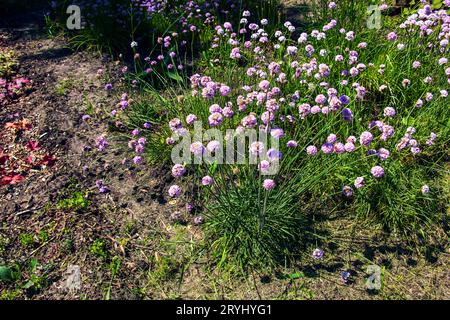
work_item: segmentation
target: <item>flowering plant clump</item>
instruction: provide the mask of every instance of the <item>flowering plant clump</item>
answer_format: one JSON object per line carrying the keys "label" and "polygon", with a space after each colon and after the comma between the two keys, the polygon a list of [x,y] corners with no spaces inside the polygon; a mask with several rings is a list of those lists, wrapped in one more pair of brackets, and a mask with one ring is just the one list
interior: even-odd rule
{"label": "flowering plant clump", "polygon": [[[211,32],[210,48],[204,52],[203,63],[188,79],[189,92],[180,84],[179,91],[171,88],[177,97],[160,97],[161,107],[144,107],[139,103],[130,104],[127,95],[122,96],[122,109],[112,113],[119,123],[125,114],[135,128],[145,128],[144,124],[153,121],[162,129],[157,131],[136,129],[131,132],[132,139],[129,144],[136,164],[141,164],[144,147],[172,157],[172,172],[175,182],[167,187],[166,195],[202,212],[201,221],[207,234],[213,240],[212,249],[222,264],[229,257],[235,257],[244,265],[249,261],[272,261],[302,241],[304,225],[312,223],[311,203],[317,209],[341,208],[339,213],[358,219],[366,219],[390,231],[410,235],[421,231],[439,218],[435,213],[445,207],[434,191],[439,189],[440,166],[448,139],[448,87],[450,83],[450,67],[448,63],[450,28],[450,18],[445,10],[432,10],[428,4],[397,25],[375,30],[361,28],[364,7],[355,7],[355,20],[349,24],[345,1],[328,4],[320,13],[320,26],[315,29],[301,32],[289,21],[272,25],[270,19],[256,19],[251,10],[243,11],[239,21],[220,21],[212,19],[202,32]],[[178,53],[167,50],[158,58],[147,58],[148,68],[168,59],[175,59]],[[160,38],[163,47],[169,48],[177,37]],[[163,114],[169,118],[163,124],[160,119],[149,119],[152,112]],[[314,257],[321,259],[323,252],[315,251]]]}
{"label": "flowering plant clump", "polygon": [[[166,81],[170,80],[181,81],[188,71],[200,51],[209,44],[213,33],[213,25],[225,19],[235,19],[236,12],[242,5],[242,0],[175,0],[171,1],[163,0],[112,0],[108,1],[80,1],[83,13],[82,26],[70,40],[76,48],[86,47],[117,54],[121,57],[131,55],[135,63],[139,78],[148,81],[154,86],[159,86]],[[65,1],[52,1],[53,13],[46,19],[53,19],[63,27],[67,18]],[[252,7],[257,8],[261,14],[268,13],[269,8],[274,8],[275,0],[252,0],[247,3]],[[125,67],[122,71],[126,74],[129,70]],[[278,16],[274,10],[271,15]]]}

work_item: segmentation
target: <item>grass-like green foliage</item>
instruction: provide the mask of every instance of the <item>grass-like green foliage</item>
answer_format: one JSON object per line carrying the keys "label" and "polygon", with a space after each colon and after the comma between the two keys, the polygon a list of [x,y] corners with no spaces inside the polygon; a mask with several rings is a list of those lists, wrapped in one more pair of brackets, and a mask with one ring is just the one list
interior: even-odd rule
{"label": "grass-like green foliage", "polygon": [[83,211],[89,207],[90,203],[88,199],[89,195],[89,190],[83,190],[79,187],[75,181],[71,180],[67,187],[63,189],[61,193],[57,202],[56,207],[61,210]]}
{"label": "grass-like green foliage", "polygon": [[90,251],[92,255],[99,258],[106,259],[109,257],[109,253],[107,249],[105,241],[101,239],[96,239],[92,244],[90,248]]}
{"label": "grass-like green foliage", "polygon": [[[251,84],[256,91],[260,79],[246,75],[247,68],[257,65],[265,71],[270,61],[279,62],[287,80],[284,84],[277,83],[274,76],[267,76],[272,86],[281,88],[281,97],[288,97],[298,90],[300,98],[293,107],[282,103],[272,126],[282,128],[287,136],[281,140],[281,169],[275,178],[277,185],[271,192],[262,189],[261,184],[266,177],[261,176],[256,165],[188,165],[188,176],[176,182],[184,187],[186,200],[202,208],[206,217],[205,231],[216,262],[220,265],[237,265],[243,268],[253,265],[264,266],[282,262],[284,258],[301,249],[314,225],[315,213],[332,212],[355,219],[369,228],[382,228],[388,232],[404,236],[408,240],[428,240],[427,230],[436,226],[446,214],[448,196],[442,183],[448,176],[448,149],[450,122],[447,98],[439,97],[439,91],[448,87],[445,71],[449,64],[439,65],[438,59],[448,55],[448,48],[441,52],[438,46],[427,48],[428,42],[439,43],[437,30],[425,39],[418,30],[402,29],[398,27],[404,19],[382,16],[383,28],[379,30],[367,28],[367,6],[378,1],[359,1],[345,0],[337,2],[336,10],[327,9],[328,1],[318,1],[312,9],[315,16],[305,23],[309,30],[296,30],[308,32],[319,30],[332,19],[337,19],[337,26],[326,32],[326,39],[318,40],[309,35],[307,43],[313,45],[316,51],[313,57],[330,67],[330,75],[319,80],[304,76],[310,85],[301,83],[293,77],[296,69],[290,66],[295,59],[300,65],[310,62],[312,58],[305,55],[304,46],[297,43],[277,20],[270,20],[270,25],[265,28],[272,42],[261,46],[265,52],[260,56],[251,50],[243,49],[242,43],[249,39],[239,35],[242,58],[238,60],[230,59],[230,52],[235,46],[230,44],[228,36],[220,37],[215,48],[201,49],[200,60],[193,65],[194,71],[211,77],[213,82],[227,84],[232,90],[228,97],[215,96],[211,101],[191,94],[185,77],[169,80],[161,73],[155,72],[155,78],[147,83],[140,70],[143,66],[136,62],[136,75],[142,92],[153,97],[151,102],[137,99],[132,108],[127,112],[130,128],[139,127],[150,118],[156,128],[151,131],[149,153],[153,160],[169,159],[171,148],[165,145],[165,139],[171,135],[166,122],[175,117],[182,119],[184,128],[190,128],[183,122],[187,114],[195,114],[204,125],[208,124],[209,106],[215,102],[222,107],[229,101],[233,101],[235,116],[224,120],[219,129],[236,128],[244,116],[252,112],[259,117],[265,109],[264,104],[249,103],[245,112],[237,112],[236,97],[246,94],[241,88]],[[354,152],[339,154],[308,156],[305,151],[307,146],[313,144],[320,148],[330,133],[336,134],[341,142],[351,135],[358,137],[377,119],[395,128],[395,133],[386,141],[381,140],[378,129],[371,129],[374,137],[369,149],[387,148],[391,153],[387,160],[380,160],[377,155],[367,155],[368,148],[357,143]],[[328,116],[309,115],[304,119],[299,119],[297,105],[304,103],[314,104],[314,97],[327,91],[319,85],[324,80],[340,94],[349,96],[352,121],[344,121],[340,112],[331,112]],[[347,59],[351,50],[358,51],[358,63],[364,63],[367,68],[354,77],[343,76],[340,71],[357,66],[335,60],[336,54],[341,54]],[[396,146],[409,127],[417,128],[413,137],[420,143],[421,153],[414,155],[409,149],[397,150]],[[342,196],[342,187],[353,185],[355,177],[365,177],[365,186],[360,189],[353,188],[353,196],[349,198]],[[277,42],[273,35],[275,30],[282,30],[288,39],[275,50],[273,44]],[[374,178],[369,171],[375,165],[382,165],[385,171],[384,178]],[[352,83],[357,83],[367,90],[362,100],[357,99]],[[200,187],[200,180],[206,173],[215,179],[211,187]],[[384,117],[383,110],[387,107],[396,108],[395,117]],[[438,136],[433,146],[424,145],[432,131]],[[286,47],[296,45],[300,52],[292,56],[286,54]],[[278,120],[279,116],[293,115],[298,119],[293,123]],[[392,30],[398,34],[397,41],[387,41],[386,36]],[[347,31],[355,31],[355,39],[350,41],[344,38]],[[297,140],[297,148],[287,148],[286,140]],[[427,183],[432,191],[423,195],[420,188]],[[428,91],[435,95],[431,101],[425,102]],[[412,68],[413,61],[421,61],[421,68]],[[415,106],[419,98],[424,101],[422,109]],[[402,86],[403,79],[412,80],[409,86]],[[357,47],[360,42],[367,42],[367,47],[363,49]],[[328,55],[318,55],[320,49],[326,50]],[[432,78],[431,84],[423,81],[428,76]],[[385,64],[384,72],[378,72],[381,64]],[[273,12],[277,6],[272,6],[267,12]],[[405,49],[397,49],[401,42]],[[347,78],[349,85],[341,84]]]}
{"label": "grass-like green foliage", "polygon": [[15,52],[13,51],[6,51],[2,50],[1,52],[0,50],[0,78],[9,78],[16,73],[15,72],[15,71],[18,65],[17,59],[15,57]]}

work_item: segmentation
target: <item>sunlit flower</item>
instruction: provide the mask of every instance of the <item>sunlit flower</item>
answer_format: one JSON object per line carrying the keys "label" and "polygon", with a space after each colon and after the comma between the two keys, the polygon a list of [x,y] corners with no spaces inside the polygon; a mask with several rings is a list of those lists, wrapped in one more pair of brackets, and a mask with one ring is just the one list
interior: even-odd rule
{"label": "sunlit flower", "polygon": [[360,143],[365,146],[369,146],[373,139],[373,135],[370,132],[366,131],[362,133],[360,137]]}
{"label": "sunlit flower", "polygon": [[372,175],[377,178],[380,178],[384,176],[384,169],[380,166],[374,166],[373,168],[372,166],[371,173]]}
{"label": "sunlit flower", "polygon": [[181,195],[182,191],[181,187],[180,187],[177,185],[171,185],[168,191],[169,196],[175,198],[179,197]]}
{"label": "sunlit flower", "polygon": [[349,198],[353,196],[353,189],[349,186],[344,186],[342,190],[342,194],[346,197]]}
{"label": "sunlit flower", "polygon": [[172,168],[172,175],[175,177],[179,177],[183,175],[186,171],[185,167],[183,165],[179,164],[175,164]]}
{"label": "sunlit flower", "polygon": [[364,178],[362,177],[357,177],[354,182],[354,186],[358,189],[362,188],[364,186],[365,182]]}
{"label": "sunlit flower", "polygon": [[211,176],[207,175],[208,176],[204,176],[202,179],[202,185],[205,186],[211,185],[213,182],[213,178]]}
{"label": "sunlit flower", "polygon": [[317,248],[315,249],[314,249],[312,254],[313,258],[317,259],[321,259],[322,258],[324,254],[323,250],[322,250],[318,248]]}
{"label": "sunlit flower", "polygon": [[274,181],[275,180],[269,179],[265,179],[263,182],[263,188],[267,190],[272,190],[276,185]]}

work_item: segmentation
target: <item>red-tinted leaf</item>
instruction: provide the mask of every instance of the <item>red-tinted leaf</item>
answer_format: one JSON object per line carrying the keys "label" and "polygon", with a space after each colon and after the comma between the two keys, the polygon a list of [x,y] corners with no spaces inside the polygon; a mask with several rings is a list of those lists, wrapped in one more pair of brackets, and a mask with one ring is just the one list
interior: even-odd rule
{"label": "red-tinted leaf", "polygon": [[46,155],[45,155],[43,159],[39,162],[39,164],[44,165],[51,166],[56,162],[57,158],[52,155],[48,154]]}
{"label": "red-tinted leaf", "polygon": [[5,165],[6,161],[10,160],[9,159],[9,156],[7,155],[0,154],[0,165]]}
{"label": "red-tinted leaf", "polygon": [[1,178],[0,183],[2,185],[15,184],[21,182],[23,179],[24,181],[24,176],[20,175],[13,175],[11,176],[6,176]]}
{"label": "red-tinted leaf", "polygon": [[32,164],[34,160],[34,157],[31,155],[27,157],[23,160],[27,163]]}
{"label": "red-tinted leaf", "polygon": [[10,128],[22,130],[28,130],[32,128],[32,125],[30,121],[26,119],[24,119],[19,121],[13,122],[9,122],[5,124],[5,128],[7,129]]}
{"label": "red-tinted leaf", "polygon": [[41,147],[40,147],[38,142],[36,141],[31,141],[31,140],[27,143],[26,147],[31,151],[35,151],[41,149]]}

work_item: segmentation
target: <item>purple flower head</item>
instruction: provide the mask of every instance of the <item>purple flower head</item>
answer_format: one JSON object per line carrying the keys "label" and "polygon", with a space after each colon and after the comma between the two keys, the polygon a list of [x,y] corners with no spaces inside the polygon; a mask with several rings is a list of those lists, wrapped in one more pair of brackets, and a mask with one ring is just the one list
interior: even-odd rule
{"label": "purple flower head", "polygon": [[380,148],[378,152],[378,156],[381,160],[385,160],[389,158],[390,154],[389,150],[388,150],[384,148]]}
{"label": "purple flower head", "polygon": [[337,138],[336,134],[330,134],[327,138],[327,142],[329,143],[333,143],[336,142]]}
{"label": "purple flower head", "polygon": [[264,144],[262,142],[258,141],[254,142],[250,145],[250,151],[253,155],[257,155],[261,154],[264,150]]}
{"label": "purple flower head", "polygon": [[275,139],[279,139],[283,137],[284,137],[284,133],[283,129],[279,128],[276,128],[272,129],[270,133],[272,137],[277,138]]}
{"label": "purple flower head", "polygon": [[299,112],[302,119],[304,118],[310,113],[311,107],[310,105],[306,103],[303,103],[298,106],[298,108]]}
{"label": "purple flower head", "polygon": [[333,149],[334,147],[334,152],[337,154],[341,154],[345,152],[345,147],[343,143],[339,142],[338,142],[334,144]]}
{"label": "purple flower head", "polygon": [[322,114],[327,115],[330,113],[330,108],[326,106],[324,106],[323,108],[322,106],[321,112],[322,110]]}
{"label": "purple flower head", "polygon": [[145,122],[143,125],[144,128],[146,129],[150,129],[151,125],[149,122]]}
{"label": "purple flower head", "polygon": [[343,283],[347,284],[349,280],[351,275],[350,272],[346,271],[345,271],[341,273],[341,279],[343,282]]}
{"label": "purple flower head", "polygon": [[183,165],[179,164],[175,164],[172,169],[172,175],[175,177],[181,177],[186,171],[185,167]]}
{"label": "purple flower head", "polygon": [[266,160],[262,160],[259,165],[259,168],[261,172],[268,172],[270,168],[270,162]]}
{"label": "purple flower head", "polygon": [[353,196],[353,189],[349,186],[344,186],[342,190],[342,194],[346,197],[349,198]]}
{"label": "purple flower head", "polygon": [[423,185],[421,189],[422,194],[428,194],[430,190],[429,186],[427,185]]}
{"label": "purple flower head", "polygon": [[209,108],[209,112],[212,113],[216,113],[214,112],[221,113],[222,113],[222,107],[221,109],[220,105],[216,104],[212,104]]}
{"label": "purple flower head", "polygon": [[171,137],[167,137],[169,138],[166,138],[166,143],[167,145],[171,145],[175,144],[175,140]]}
{"label": "purple flower head", "polygon": [[191,213],[194,209],[194,205],[190,203],[187,203],[185,207],[186,208],[186,212],[189,213]]}
{"label": "purple flower head", "polygon": [[345,105],[345,104],[349,104],[350,102],[350,98],[344,94],[345,95],[342,95],[339,99],[340,102],[341,100],[341,103]]}
{"label": "purple flower head", "polygon": [[259,84],[259,88],[263,91],[268,91],[270,86],[270,85],[269,81],[265,80],[261,81]]}
{"label": "purple flower head", "polygon": [[212,184],[213,182],[213,178],[211,176],[207,175],[208,176],[204,176],[202,179],[202,185],[204,186],[208,186]]}
{"label": "purple flower head", "polygon": [[321,148],[322,152],[326,154],[329,154],[333,152],[334,151],[334,147],[333,144],[329,143],[326,143],[321,146]]}
{"label": "purple flower head", "polygon": [[355,187],[358,189],[362,188],[364,186],[365,182],[364,178],[362,177],[357,177],[354,182]]}
{"label": "purple flower head", "polygon": [[355,150],[355,146],[354,143],[350,142],[346,142],[348,143],[345,143],[344,148],[346,152],[353,152]]}
{"label": "purple flower head", "polygon": [[181,128],[182,126],[181,120],[178,118],[173,118],[173,119],[169,121],[169,126],[172,131],[174,131]]}
{"label": "purple flower head", "polygon": [[133,163],[138,165],[141,164],[142,164],[143,160],[144,159],[140,156],[135,156],[133,159]]}
{"label": "purple flower head", "polygon": [[181,187],[180,187],[177,185],[173,185],[169,188],[168,192],[170,197],[175,198],[179,197],[181,195],[182,191]]}
{"label": "purple flower head", "polygon": [[212,153],[216,152],[220,147],[220,142],[216,140],[213,140],[209,142],[206,147],[207,150]]}
{"label": "purple flower head", "polygon": [[366,131],[362,133],[360,137],[360,143],[365,146],[369,146],[373,139],[373,135],[370,132]]}
{"label": "purple flower head", "polygon": [[317,105],[314,105],[310,110],[311,114],[316,114],[321,112],[321,107]]}
{"label": "purple flower head", "polygon": [[420,67],[421,65],[422,64],[418,61],[414,61],[412,65],[413,68],[416,69]]}
{"label": "purple flower head", "polygon": [[315,145],[311,145],[307,147],[306,150],[307,154],[310,155],[316,155],[317,153],[317,147],[313,146]]}
{"label": "purple flower head", "polygon": [[109,145],[104,135],[100,135],[96,140],[96,147],[97,147],[99,151],[104,151],[108,146]]}
{"label": "purple flower head", "polygon": [[275,180],[269,179],[265,179],[263,182],[263,188],[267,190],[272,190],[275,186],[276,185],[274,181]]}
{"label": "purple flower head", "polygon": [[397,38],[397,34],[395,32],[391,32],[387,35],[387,39],[390,41],[395,41]]}
{"label": "purple flower head", "polygon": [[275,161],[281,159],[282,155],[283,154],[279,151],[273,148],[272,148],[267,151],[267,157],[268,157],[270,161]]}
{"label": "purple flower head", "polygon": [[421,151],[421,149],[420,148],[415,146],[416,147],[411,147],[411,149],[410,149],[413,154],[416,155],[420,153]]}
{"label": "purple flower head", "polygon": [[141,154],[145,151],[145,146],[143,144],[137,143],[134,148],[136,153]]}
{"label": "purple flower head", "polygon": [[194,218],[193,221],[194,225],[199,225],[204,223],[204,218],[202,216],[198,216]]}
{"label": "purple flower head", "polygon": [[326,103],[327,101],[327,99],[325,95],[321,94],[320,94],[316,96],[315,101],[318,104],[322,104],[322,105]]}
{"label": "purple flower head", "polygon": [[352,110],[348,108],[344,108],[342,111],[342,115],[344,120],[347,121],[351,121],[353,119],[353,115]]}
{"label": "purple flower head", "polygon": [[249,114],[249,115],[243,118],[241,122],[242,125],[247,128],[253,128],[257,123],[257,119],[255,115],[253,114]]}
{"label": "purple flower head", "polygon": [[373,168],[372,166],[371,173],[372,175],[377,178],[380,178],[384,176],[384,169],[380,166],[374,166]]}
{"label": "purple flower head", "polygon": [[231,106],[227,106],[223,108],[222,111],[223,116],[225,116],[227,118],[232,118],[234,114],[234,111],[233,111]]}
{"label": "purple flower head", "polygon": [[100,193],[106,193],[110,191],[108,187],[104,185],[104,184],[103,180],[97,180],[96,182],[96,186],[99,190]]}
{"label": "purple flower head", "polygon": [[186,123],[189,125],[193,124],[196,120],[197,122],[197,116],[193,114],[189,114],[186,118]]}
{"label": "purple flower head", "polygon": [[222,114],[218,112],[214,112],[208,117],[208,121],[210,126],[218,126],[222,123],[223,119],[223,118]]}
{"label": "purple flower head", "polygon": [[124,109],[128,108],[129,104],[129,102],[125,100],[124,100],[120,102],[120,107],[122,110],[126,110]]}
{"label": "purple flower head", "polygon": [[190,146],[190,150],[194,155],[199,156],[204,154],[205,150],[205,149],[202,143],[197,141],[198,142],[193,142]]}
{"label": "purple flower head", "polygon": [[390,107],[386,107],[383,112],[384,116],[387,117],[394,117],[396,114],[396,110],[394,108]]}
{"label": "purple flower head", "polygon": [[219,90],[222,96],[227,96],[229,95],[231,91],[230,87],[226,86],[227,85],[222,85]]}
{"label": "purple flower head", "polygon": [[317,248],[315,249],[314,249],[312,254],[313,258],[317,259],[321,259],[322,258],[324,254],[323,250],[322,250],[318,248]]}
{"label": "purple flower head", "polygon": [[298,143],[294,140],[291,140],[287,142],[287,147],[292,148],[293,148],[297,147]]}

